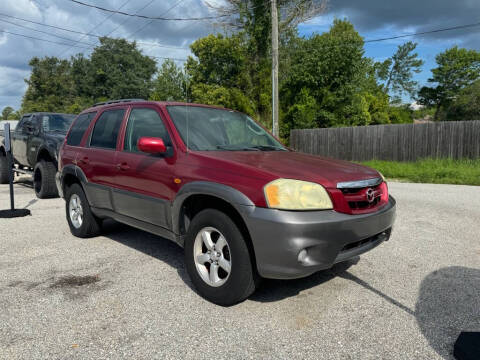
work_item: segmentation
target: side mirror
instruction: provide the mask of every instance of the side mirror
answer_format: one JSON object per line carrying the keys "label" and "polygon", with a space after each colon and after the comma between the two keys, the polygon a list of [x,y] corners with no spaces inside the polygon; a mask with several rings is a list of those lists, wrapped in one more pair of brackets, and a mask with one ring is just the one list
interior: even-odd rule
{"label": "side mirror", "polygon": [[142,137],[138,139],[137,147],[138,149],[143,152],[151,154],[162,154],[166,153],[167,149],[162,139],[161,138],[149,137]]}
{"label": "side mirror", "polygon": [[25,123],[23,125],[23,131],[27,133],[28,134],[33,134],[34,129],[33,128],[32,122],[30,121],[25,121]]}

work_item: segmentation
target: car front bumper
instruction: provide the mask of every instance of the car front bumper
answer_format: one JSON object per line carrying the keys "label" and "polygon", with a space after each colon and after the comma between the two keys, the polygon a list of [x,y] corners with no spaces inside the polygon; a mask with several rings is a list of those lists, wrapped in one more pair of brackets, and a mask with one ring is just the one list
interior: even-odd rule
{"label": "car front bumper", "polygon": [[344,261],[371,250],[382,242],[389,239],[395,218],[396,202],[391,196],[388,203],[381,209],[373,213],[358,215],[348,215],[331,210],[325,211],[287,211],[254,207],[251,211],[244,212],[246,222],[253,244],[257,267],[260,275],[267,278],[286,279],[305,277],[317,271],[330,268],[336,263]]}

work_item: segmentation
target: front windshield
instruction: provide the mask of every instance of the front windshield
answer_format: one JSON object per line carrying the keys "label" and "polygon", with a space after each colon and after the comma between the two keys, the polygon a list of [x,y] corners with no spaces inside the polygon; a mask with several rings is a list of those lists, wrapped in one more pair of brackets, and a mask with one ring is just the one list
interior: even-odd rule
{"label": "front windshield", "polygon": [[245,114],[229,110],[192,106],[170,105],[167,109],[174,124],[187,147],[192,150],[205,151],[286,151],[285,147],[254,121]]}
{"label": "front windshield", "polygon": [[47,115],[43,115],[42,118],[43,128],[45,132],[59,132],[66,133],[74,119],[75,119],[75,115],[67,114],[49,114]]}

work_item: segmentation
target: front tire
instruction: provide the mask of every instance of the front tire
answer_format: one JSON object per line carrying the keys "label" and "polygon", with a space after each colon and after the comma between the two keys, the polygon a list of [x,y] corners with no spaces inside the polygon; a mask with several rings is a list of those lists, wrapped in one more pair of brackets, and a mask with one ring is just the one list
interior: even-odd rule
{"label": "front tire", "polygon": [[8,160],[6,156],[0,152],[0,184],[5,184],[9,183],[9,175]]}
{"label": "front tire", "polygon": [[193,284],[202,297],[218,305],[229,306],[244,300],[255,291],[255,281],[257,277],[247,245],[241,232],[232,220],[224,213],[214,209],[206,209],[197,214],[193,219],[188,230],[185,242],[185,260],[187,271]]}
{"label": "front tire", "polygon": [[92,213],[82,187],[78,184],[74,184],[67,188],[65,199],[66,201],[66,216],[72,234],[77,237],[83,238],[87,238],[95,236],[99,234],[101,229],[101,220]]}
{"label": "front tire", "polygon": [[52,162],[41,160],[35,165],[33,177],[33,183],[36,196],[41,199],[58,197],[58,192],[55,181],[56,167]]}

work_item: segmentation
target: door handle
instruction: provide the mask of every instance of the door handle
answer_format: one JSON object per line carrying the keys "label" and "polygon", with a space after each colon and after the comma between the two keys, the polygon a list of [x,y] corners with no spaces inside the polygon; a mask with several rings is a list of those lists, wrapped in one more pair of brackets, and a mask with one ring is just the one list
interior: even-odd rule
{"label": "door handle", "polygon": [[120,163],[122,164],[117,164],[117,166],[116,166],[118,170],[122,170],[125,171],[130,169],[130,166],[126,163]]}
{"label": "door handle", "polygon": [[82,164],[89,164],[89,158],[87,157],[85,157],[81,159],[78,161]]}

